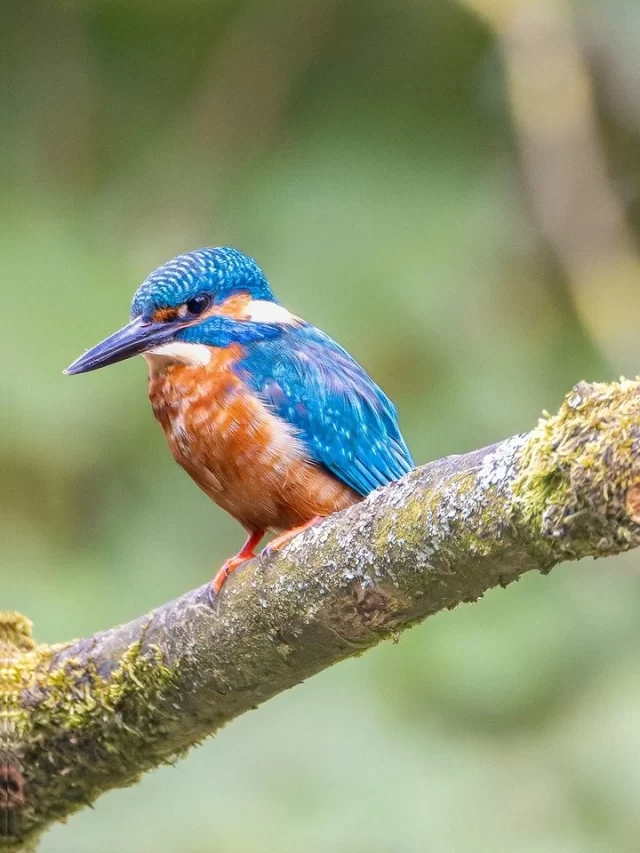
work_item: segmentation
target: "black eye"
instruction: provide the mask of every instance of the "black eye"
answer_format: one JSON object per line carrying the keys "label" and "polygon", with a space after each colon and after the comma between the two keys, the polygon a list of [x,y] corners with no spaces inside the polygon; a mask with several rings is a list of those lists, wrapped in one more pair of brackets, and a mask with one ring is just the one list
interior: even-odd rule
{"label": "black eye", "polygon": [[205,294],[197,296],[185,303],[186,312],[191,316],[198,316],[205,312],[209,307],[211,303],[211,297]]}

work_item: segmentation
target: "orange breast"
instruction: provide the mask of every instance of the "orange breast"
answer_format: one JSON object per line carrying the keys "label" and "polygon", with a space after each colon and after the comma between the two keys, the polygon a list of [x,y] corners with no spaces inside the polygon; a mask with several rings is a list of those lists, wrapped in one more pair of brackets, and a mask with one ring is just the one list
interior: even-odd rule
{"label": "orange breast", "polygon": [[325,516],[357,502],[361,498],[345,485],[309,459],[304,447],[290,427],[275,416],[249,390],[231,368],[242,353],[241,347],[233,346],[226,349],[211,349],[213,359],[205,366],[180,363],[149,357],[149,394],[155,415],[162,426],[175,459],[210,497],[248,528],[283,530],[299,525],[318,515]]}

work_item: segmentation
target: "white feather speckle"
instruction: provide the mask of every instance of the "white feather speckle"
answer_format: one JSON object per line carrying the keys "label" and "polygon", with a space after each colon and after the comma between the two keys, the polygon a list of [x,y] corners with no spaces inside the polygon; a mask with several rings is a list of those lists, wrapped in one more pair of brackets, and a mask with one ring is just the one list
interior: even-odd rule
{"label": "white feather speckle", "polygon": [[284,307],[276,303],[266,300],[252,300],[247,306],[245,314],[245,318],[255,322],[281,324],[293,324],[298,322],[298,318],[293,315]]}

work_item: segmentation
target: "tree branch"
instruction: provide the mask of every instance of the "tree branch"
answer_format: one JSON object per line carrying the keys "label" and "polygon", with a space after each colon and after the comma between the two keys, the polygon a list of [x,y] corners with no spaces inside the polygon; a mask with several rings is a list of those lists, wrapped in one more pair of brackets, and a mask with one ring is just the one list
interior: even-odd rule
{"label": "tree branch", "polygon": [[24,620],[9,614],[0,619],[0,804],[0,832],[11,850],[26,850],[49,824],[74,812],[111,788],[133,784],[144,770],[173,760],[230,720],[328,666],[364,650],[440,610],[479,599],[488,588],[509,583],[531,569],[545,573],[562,560],[612,555],[640,544],[640,382],[623,380],[611,385],[580,383],[567,397],[558,415],[541,420],[535,430],[481,450],[432,462],[305,533],[261,567],[251,563],[228,582],[216,610],[209,606],[206,585],[127,625],[61,647],[34,646]]}

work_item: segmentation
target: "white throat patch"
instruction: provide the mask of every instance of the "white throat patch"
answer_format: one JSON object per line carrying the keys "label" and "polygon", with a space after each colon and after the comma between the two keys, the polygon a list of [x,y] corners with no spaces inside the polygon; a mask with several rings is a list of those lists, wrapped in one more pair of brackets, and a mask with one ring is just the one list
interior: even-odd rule
{"label": "white throat patch", "polygon": [[211,361],[211,350],[207,345],[178,341],[174,341],[162,345],[148,351],[146,355],[158,358],[182,363],[195,366],[205,366]]}

